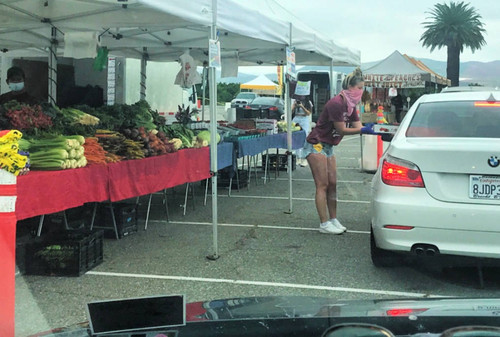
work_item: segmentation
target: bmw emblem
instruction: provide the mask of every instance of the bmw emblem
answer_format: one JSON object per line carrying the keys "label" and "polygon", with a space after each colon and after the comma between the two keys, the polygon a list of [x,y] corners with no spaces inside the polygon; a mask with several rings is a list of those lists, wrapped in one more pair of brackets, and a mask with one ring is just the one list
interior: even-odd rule
{"label": "bmw emblem", "polygon": [[497,156],[491,156],[488,160],[488,165],[494,168],[499,166],[500,164],[500,162]]}

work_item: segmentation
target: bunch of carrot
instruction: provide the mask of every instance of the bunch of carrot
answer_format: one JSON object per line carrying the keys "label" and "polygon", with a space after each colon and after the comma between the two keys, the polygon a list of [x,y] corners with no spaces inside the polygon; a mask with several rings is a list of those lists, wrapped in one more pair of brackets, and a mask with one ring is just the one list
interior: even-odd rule
{"label": "bunch of carrot", "polygon": [[90,137],[85,139],[84,147],[85,151],[84,153],[87,160],[89,164],[107,164],[108,160],[106,155],[108,154],[98,142],[98,139],[94,137]]}

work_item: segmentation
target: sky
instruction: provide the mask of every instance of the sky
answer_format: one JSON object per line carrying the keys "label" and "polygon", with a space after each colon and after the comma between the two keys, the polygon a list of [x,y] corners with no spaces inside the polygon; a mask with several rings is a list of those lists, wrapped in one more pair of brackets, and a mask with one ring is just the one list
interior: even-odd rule
{"label": "sky", "polygon": [[[441,3],[445,1],[428,0],[299,0],[275,0],[306,24],[337,42],[347,47],[359,50],[361,54],[361,62],[369,62],[382,60],[396,50],[417,58],[428,58],[441,61],[446,61],[446,49],[436,49],[431,53],[429,48],[424,48],[419,40],[424,30],[422,23],[429,16],[428,12],[437,3]],[[472,61],[488,62],[500,59],[500,0],[471,0],[464,2],[469,2],[482,17],[482,21],[486,30],[485,39],[487,44],[480,50],[473,53],[467,48],[461,55],[461,62]]]}
{"label": "sky", "polygon": [[[418,58],[431,58],[437,60],[446,61],[446,49],[436,50],[431,53],[429,49],[423,47],[419,41],[420,37],[424,31],[422,22],[426,21],[427,13],[435,4],[443,1],[429,0],[310,0],[275,0],[287,8],[306,24],[348,47],[357,49],[361,51],[361,62],[367,62],[381,60],[396,50]],[[500,0],[471,0],[464,2],[469,2],[480,14],[486,30],[485,38],[487,45],[473,54],[468,48],[461,56],[461,61],[480,61],[485,62],[500,60]]]}

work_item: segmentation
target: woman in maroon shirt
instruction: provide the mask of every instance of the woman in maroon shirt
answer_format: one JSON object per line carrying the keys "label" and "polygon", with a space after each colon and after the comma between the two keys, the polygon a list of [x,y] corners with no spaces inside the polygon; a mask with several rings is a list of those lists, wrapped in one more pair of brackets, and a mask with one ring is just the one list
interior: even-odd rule
{"label": "woman in maroon shirt", "polygon": [[341,225],[337,218],[336,167],[336,159],[334,153],[334,147],[340,143],[344,135],[351,135],[363,133],[373,133],[373,125],[362,127],[355,107],[361,99],[364,84],[362,72],[359,68],[345,78],[342,85],[343,89],[339,94],[328,101],[314,128],[308,136],[304,149],[305,154],[313,175],[316,187],[315,203],[320,220],[320,232],[330,234],[341,234],[347,230]]}

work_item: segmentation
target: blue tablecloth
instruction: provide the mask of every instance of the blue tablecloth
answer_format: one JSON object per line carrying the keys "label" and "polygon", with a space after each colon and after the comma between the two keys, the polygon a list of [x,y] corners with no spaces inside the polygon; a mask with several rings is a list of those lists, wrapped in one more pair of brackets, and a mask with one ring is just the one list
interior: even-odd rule
{"label": "blue tablecloth", "polygon": [[[277,148],[286,149],[288,148],[287,139],[287,133],[280,133],[276,134],[267,136],[269,139],[269,148]],[[303,148],[305,142],[306,136],[305,131],[298,131],[292,133],[292,149],[295,150]]]}
{"label": "blue tablecloth", "polygon": [[218,144],[217,149],[217,170],[221,169],[234,165],[233,151],[234,145],[232,142],[223,142]]}
{"label": "blue tablecloth", "polygon": [[[287,149],[287,133],[278,133],[280,134],[269,135],[261,137],[248,139],[243,139],[232,142],[234,143],[237,159],[245,156],[254,156],[259,154],[269,149],[274,148],[278,148]],[[303,147],[306,137],[305,131],[298,131],[292,133],[292,149],[299,149]]]}

